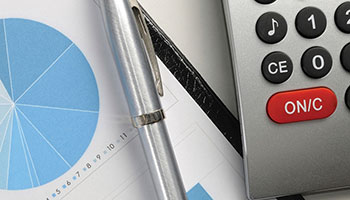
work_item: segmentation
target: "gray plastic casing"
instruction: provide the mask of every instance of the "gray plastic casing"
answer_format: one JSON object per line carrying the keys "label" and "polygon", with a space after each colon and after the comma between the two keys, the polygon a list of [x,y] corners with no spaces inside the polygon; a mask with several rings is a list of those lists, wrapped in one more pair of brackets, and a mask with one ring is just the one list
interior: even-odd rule
{"label": "gray plastic casing", "polygon": [[[234,73],[242,134],[247,192],[250,199],[265,199],[301,193],[312,193],[340,189],[346,189],[350,187],[350,112],[345,103],[345,93],[350,84],[350,73],[344,70],[340,61],[340,54],[343,47],[350,42],[350,34],[342,33],[336,26],[334,19],[336,8],[346,1],[342,0],[280,0],[268,5],[259,4],[254,0],[223,0],[225,9],[232,54]],[[276,124],[269,119],[266,110],[266,105],[270,97],[278,92],[317,87],[327,87],[334,91],[338,100],[338,105],[334,114],[326,119],[286,124]],[[266,55],[275,51],[281,51],[287,54],[292,59],[294,66],[293,74],[284,84],[272,84],[265,80],[261,72],[261,64]],[[325,77],[321,79],[313,79],[306,76],[302,70],[300,64],[303,53],[312,46],[321,46],[325,48],[331,53],[333,60],[333,66],[331,72]],[[255,28],[258,18],[263,14],[270,11],[277,12],[285,18],[288,24],[288,32],[284,40],[276,44],[266,44],[258,38]],[[321,36],[315,39],[307,39],[302,37],[295,28],[295,19],[299,11],[308,6],[316,7],[322,10],[327,17],[327,29]]]}

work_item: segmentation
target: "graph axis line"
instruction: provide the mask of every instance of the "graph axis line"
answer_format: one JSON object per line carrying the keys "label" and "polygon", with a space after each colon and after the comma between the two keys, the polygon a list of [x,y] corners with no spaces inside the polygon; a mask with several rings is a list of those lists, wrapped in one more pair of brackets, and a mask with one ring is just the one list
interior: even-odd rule
{"label": "graph axis line", "polygon": [[13,110],[11,113],[10,120],[11,118],[10,130],[11,134],[10,135],[10,141],[9,146],[8,159],[7,174],[6,189],[8,189],[9,179],[10,163],[11,159],[11,155],[12,141],[12,137],[13,121]]}
{"label": "graph axis line", "polygon": [[17,103],[16,105],[20,106],[36,108],[50,109],[54,110],[71,111],[76,112],[91,113],[98,114],[99,112],[100,111],[86,110],[80,109],[66,108],[58,107],[48,106],[44,106],[29,104],[21,104]]}
{"label": "graph axis line", "polygon": [[31,186],[34,187],[33,180],[29,166],[27,153],[24,146],[23,138],[21,132],[21,128],[19,122],[18,113],[17,115],[17,111],[15,108],[14,113],[15,111],[15,115],[17,122],[17,129],[18,127],[19,135],[21,140],[23,152],[25,156],[26,163],[29,176],[30,176]]}
{"label": "graph axis line", "polygon": [[65,54],[73,45],[74,47],[74,43],[72,42],[58,57],[54,60],[52,64],[50,64],[48,68],[31,84],[15,101],[16,104],[31,88],[46,74],[51,68],[55,66],[55,65]]}
{"label": "graph axis line", "polygon": [[36,131],[44,140],[55,152],[65,163],[69,168],[72,168],[71,164],[69,164],[69,162],[65,160],[65,159],[58,151],[47,139],[40,131],[27,117],[21,110],[22,109],[17,108],[17,109],[22,115]]}
{"label": "graph axis line", "polygon": [[33,168],[35,177],[38,185],[41,185],[38,177],[36,168],[34,164],[30,150],[28,146],[27,140],[24,134],[24,132],[22,128],[22,126],[17,113],[17,109],[16,112],[18,118],[18,122],[20,125],[21,129],[21,133],[23,137],[25,146],[28,153],[32,168]]}
{"label": "graph axis line", "polygon": [[7,32],[6,25],[6,21],[7,20],[3,19],[3,25],[5,41],[6,50],[7,58],[8,70],[10,81],[11,94],[11,98],[14,99],[13,92],[13,85],[12,78],[11,67],[9,51],[8,44]]}

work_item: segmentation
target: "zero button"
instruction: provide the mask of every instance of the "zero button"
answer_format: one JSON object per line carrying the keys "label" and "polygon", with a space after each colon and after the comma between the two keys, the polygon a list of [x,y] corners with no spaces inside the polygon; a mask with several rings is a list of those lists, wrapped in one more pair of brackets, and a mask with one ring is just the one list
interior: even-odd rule
{"label": "zero button", "polygon": [[318,79],[323,77],[327,75],[330,71],[332,67],[333,63],[333,62],[332,58],[330,54],[325,48],[321,47],[312,47],[305,52],[302,57],[301,63],[302,67],[303,70],[306,75],[312,78]]}

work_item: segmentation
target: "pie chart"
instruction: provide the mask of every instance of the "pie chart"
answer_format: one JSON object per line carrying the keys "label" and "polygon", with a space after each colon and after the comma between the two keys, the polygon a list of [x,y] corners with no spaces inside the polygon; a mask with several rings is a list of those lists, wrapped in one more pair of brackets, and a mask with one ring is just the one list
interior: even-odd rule
{"label": "pie chart", "polygon": [[83,54],[75,44],[60,32],[44,24],[26,19],[10,18],[0,20],[0,190],[24,190],[44,185],[60,177],[75,165],[86,151],[95,133],[99,114],[99,96],[95,76],[88,62]]}

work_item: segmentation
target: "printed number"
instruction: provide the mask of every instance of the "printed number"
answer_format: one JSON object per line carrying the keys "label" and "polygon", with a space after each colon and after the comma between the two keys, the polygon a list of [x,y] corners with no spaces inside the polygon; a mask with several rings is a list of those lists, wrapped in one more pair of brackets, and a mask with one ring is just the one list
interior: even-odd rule
{"label": "printed number", "polygon": [[56,194],[59,195],[61,194],[61,191],[58,189],[56,189]]}
{"label": "printed number", "polygon": [[101,155],[98,154],[97,156],[96,154],[96,158],[99,160],[101,160]]}
{"label": "printed number", "polygon": [[124,140],[128,137],[126,134],[126,133],[122,133],[124,134],[120,135],[120,137],[123,141]]}
{"label": "printed number", "polygon": [[[317,56],[313,57],[312,61],[313,67],[317,70],[322,70],[324,68],[325,64],[324,58],[320,55],[315,55]],[[317,62],[318,61],[320,62]]]}
{"label": "printed number", "polygon": [[115,148],[114,144],[111,144],[107,146],[107,149],[111,151]]}
{"label": "printed number", "polygon": [[[346,13],[347,17],[348,16],[350,15],[350,11],[349,9]],[[347,25],[350,25],[350,18],[347,22]]]}
{"label": "printed number", "polygon": [[316,26],[315,17],[313,13],[308,19],[308,22],[309,20],[312,24],[313,31],[314,29],[315,31],[317,27]]}
{"label": "printed number", "polygon": [[89,170],[92,166],[90,165],[92,164],[87,163],[86,166]]}
{"label": "printed number", "polygon": [[71,182],[67,181],[66,184],[68,186],[72,185],[71,184]]}
{"label": "printed number", "polygon": [[80,172],[78,170],[76,173],[77,178],[78,177],[80,177]]}

